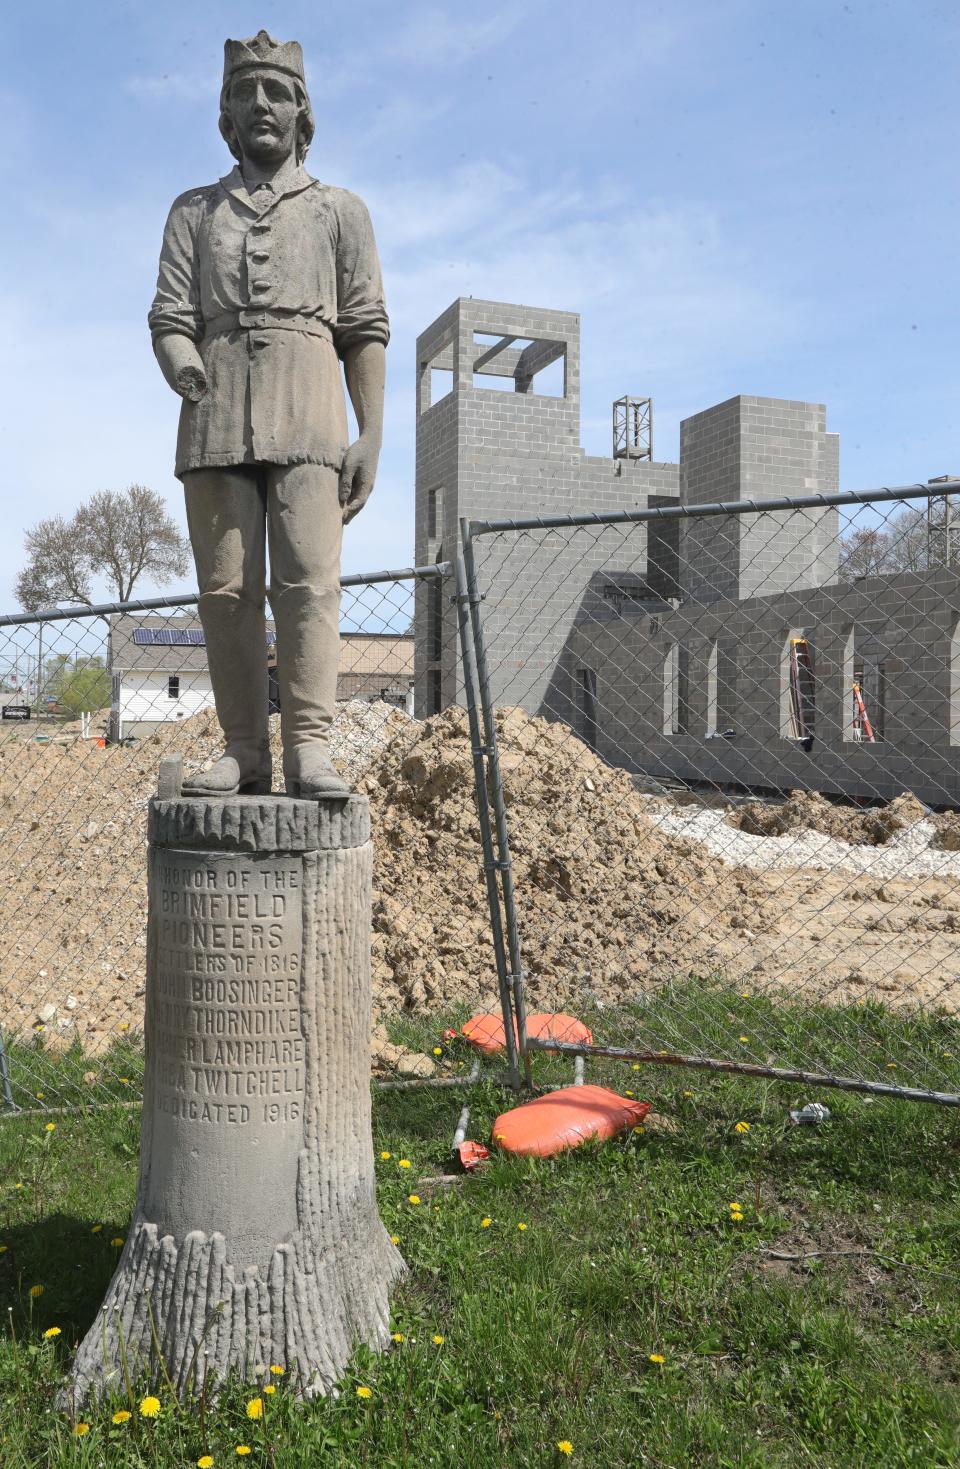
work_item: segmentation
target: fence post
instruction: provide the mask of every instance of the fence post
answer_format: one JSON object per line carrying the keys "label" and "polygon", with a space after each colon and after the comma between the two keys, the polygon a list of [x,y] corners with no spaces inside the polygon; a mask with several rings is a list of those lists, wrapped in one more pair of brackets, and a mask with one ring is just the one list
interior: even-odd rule
{"label": "fence post", "polygon": [[494,811],[500,874],[511,971],[510,978],[517,1021],[519,1044],[527,1085],[532,1085],[530,1057],[528,1053],[523,969],[518,929],[514,882],[504,795],[486,654],[470,522],[462,517],[460,523],[464,565],[469,599],[469,609],[483,722],[487,761],[490,775],[490,796]]}
{"label": "fence post", "polygon": [[15,1102],[12,1090],[8,1057],[2,1030],[0,1030],[0,1083],[2,1087],[5,1105],[11,1110],[16,1111],[20,1110]]}
{"label": "fence post", "polygon": [[496,876],[497,864],[494,852],[488,806],[484,757],[489,752],[482,739],[476,704],[476,669],[472,636],[470,600],[462,555],[455,560],[455,601],[457,609],[465,697],[469,723],[477,804],[483,854],[483,861],[506,1045],[508,1083],[516,1089],[520,1084],[516,1034],[504,943],[503,922]]}

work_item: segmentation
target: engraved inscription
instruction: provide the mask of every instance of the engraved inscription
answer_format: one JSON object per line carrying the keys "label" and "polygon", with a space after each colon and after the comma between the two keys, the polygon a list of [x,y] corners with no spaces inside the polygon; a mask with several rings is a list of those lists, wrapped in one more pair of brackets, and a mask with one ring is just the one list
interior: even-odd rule
{"label": "engraved inscription", "polygon": [[300,1024],[301,948],[301,866],[298,858],[263,858],[167,851],[154,853],[152,1002],[155,1102],[158,1112],[172,1118],[237,1126],[296,1122],[302,1118],[306,1052]]}

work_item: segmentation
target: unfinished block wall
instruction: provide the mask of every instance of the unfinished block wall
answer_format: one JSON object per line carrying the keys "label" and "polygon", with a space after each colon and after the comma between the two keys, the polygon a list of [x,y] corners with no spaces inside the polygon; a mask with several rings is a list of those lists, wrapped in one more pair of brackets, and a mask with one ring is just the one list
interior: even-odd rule
{"label": "unfinished block wall", "polygon": [[[646,507],[651,496],[676,504],[679,490],[678,466],[585,455],[580,442],[580,322],[574,313],[462,298],[451,305],[417,340],[416,556],[419,563],[457,554],[459,517],[494,518]],[[621,532],[602,531],[577,538],[567,532],[478,542],[486,593],[484,611],[495,703],[521,704],[532,712],[573,721],[578,695],[566,649],[576,610],[599,568],[647,577],[646,551],[638,559],[636,538],[620,559]],[[429,588],[422,588],[417,598],[415,708],[421,717],[458,699],[455,607],[431,605]],[[671,561],[667,535],[653,577],[677,579],[676,553]]]}

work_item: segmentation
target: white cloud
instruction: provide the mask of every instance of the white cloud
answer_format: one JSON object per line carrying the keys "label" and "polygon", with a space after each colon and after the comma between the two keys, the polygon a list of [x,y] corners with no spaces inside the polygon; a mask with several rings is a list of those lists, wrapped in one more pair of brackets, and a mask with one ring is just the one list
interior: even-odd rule
{"label": "white cloud", "polygon": [[435,5],[423,8],[406,19],[401,29],[385,43],[383,50],[396,60],[429,65],[457,63],[500,44],[508,38],[534,7],[527,3],[526,10],[518,4],[505,5],[482,16],[465,9],[453,15]]}
{"label": "white cloud", "polygon": [[206,106],[212,97],[218,97],[221,83],[219,74],[213,72],[201,74],[176,71],[153,76],[133,75],[125,79],[122,84],[123,90],[130,95],[146,101],[173,99],[177,101],[200,102]]}

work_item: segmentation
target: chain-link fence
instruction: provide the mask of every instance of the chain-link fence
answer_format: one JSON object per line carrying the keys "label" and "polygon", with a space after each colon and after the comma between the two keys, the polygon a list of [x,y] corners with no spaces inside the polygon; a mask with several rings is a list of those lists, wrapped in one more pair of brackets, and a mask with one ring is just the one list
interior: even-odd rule
{"label": "chain-link fence", "polygon": [[750,504],[682,506],[601,515],[462,523],[466,587],[474,619],[492,818],[501,840],[500,869],[518,1001],[522,1052],[574,1050],[960,1103],[960,784],[960,549],[949,485]]}
{"label": "chain-link fence", "polygon": [[[454,564],[345,578],[334,759],[371,802],[377,855],[373,945],[375,1074],[382,1084],[462,1085],[474,1064],[452,1032],[506,1045],[507,1075],[531,1075],[540,1048],[817,1082],[960,1103],[960,768],[960,551],[947,488],[912,489],[733,506],[693,506],[462,525],[464,556]],[[188,773],[215,758],[220,745],[195,599],[175,598],[0,619],[0,1077],[7,1109],[55,1108],[139,1098],[145,973],[145,816],[162,756],[181,753]]]}
{"label": "chain-link fence", "polygon": [[[186,774],[214,760],[221,749],[196,598],[158,599],[0,619],[0,1059],[0,1082],[6,1109],[53,1109],[140,1098],[146,926],[146,811],[164,755],[181,754]],[[372,800],[376,875],[373,941],[374,1073],[388,1083],[451,1084],[470,1074],[471,1060],[447,1045],[437,1014],[453,1027],[478,1011],[502,1018],[497,957],[483,900],[485,863],[477,819],[470,737],[466,714],[429,729],[413,720],[413,677],[418,656],[414,614],[417,587],[434,587],[441,598],[453,596],[451,567],[441,565],[343,578],[337,712],[330,749],[341,771]],[[457,657],[433,629],[430,653]],[[276,769],[280,770],[278,717],[270,718]],[[268,617],[267,665],[275,666],[273,636]],[[271,671],[272,708],[280,697]],[[443,638],[457,639],[455,624]]]}

